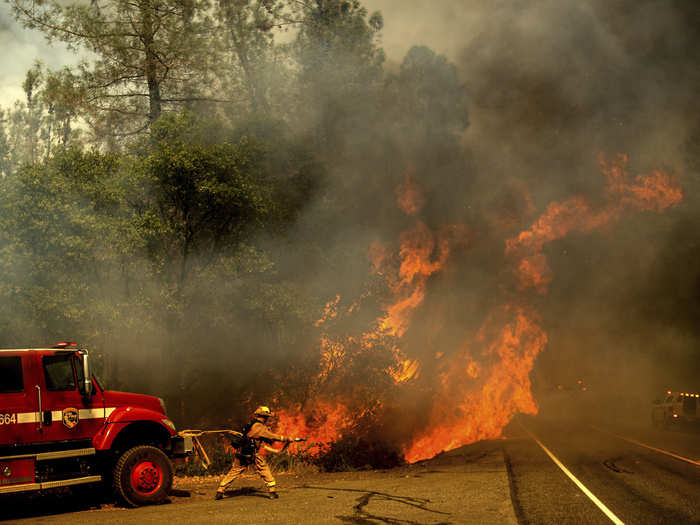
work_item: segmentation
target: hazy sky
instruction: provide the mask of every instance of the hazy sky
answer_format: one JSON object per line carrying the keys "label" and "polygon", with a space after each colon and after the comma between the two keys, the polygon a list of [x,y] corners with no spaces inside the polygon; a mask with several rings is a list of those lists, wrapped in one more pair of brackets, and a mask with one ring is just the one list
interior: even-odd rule
{"label": "hazy sky", "polygon": [[48,45],[41,32],[24,29],[13,17],[9,5],[4,2],[0,2],[0,48],[2,52],[0,60],[0,70],[2,74],[0,78],[0,105],[6,106],[15,100],[23,98],[22,85],[26,72],[36,60],[40,60],[52,68],[57,69],[65,65],[77,63],[80,58],[60,44]]}
{"label": "hazy sky", "polygon": [[382,43],[389,60],[401,60],[412,45],[426,45],[436,52],[454,60],[468,41],[470,34],[481,18],[482,12],[479,7],[481,2],[468,2],[455,0],[367,0],[362,3],[370,13],[377,10],[381,11],[384,16],[384,28],[382,32]]}

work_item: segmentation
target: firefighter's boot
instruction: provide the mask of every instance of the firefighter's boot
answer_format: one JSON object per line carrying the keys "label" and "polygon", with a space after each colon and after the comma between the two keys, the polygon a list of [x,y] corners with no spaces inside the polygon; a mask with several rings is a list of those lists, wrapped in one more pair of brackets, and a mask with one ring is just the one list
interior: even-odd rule
{"label": "firefighter's boot", "polygon": [[280,497],[276,491],[270,491],[268,494],[268,498],[272,500],[277,499]]}
{"label": "firefighter's boot", "polygon": [[214,497],[215,500],[221,500],[223,497],[223,491],[219,491],[217,490]]}

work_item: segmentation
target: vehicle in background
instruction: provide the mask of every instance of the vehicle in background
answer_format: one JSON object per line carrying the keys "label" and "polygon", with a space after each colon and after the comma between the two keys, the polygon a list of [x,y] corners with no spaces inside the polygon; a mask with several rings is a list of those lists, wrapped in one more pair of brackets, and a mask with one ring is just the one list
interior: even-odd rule
{"label": "vehicle in background", "polygon": [[651,418],[652,425],[661,428],[669,428],[675,425],[691,425],[700,423],[700,411],[698,405],[700,405],[700,393],[682,392],[667,390],[664,395],[652,401]]}
{"label": "vehicle in background", "polygon": [[162,399],[152,396],[104,390],[90,370],[87,350],[79,348],[75,343],[59,343],[55,347],[6,350],[0,350],[0,495],[98,483],[104,483],[112,488],[118,497],[130,507],[163,502],[171,489],[173,477],[172,459],[186,456],[192,449],[191,439],[178,436],[174,425],[167,417]]}

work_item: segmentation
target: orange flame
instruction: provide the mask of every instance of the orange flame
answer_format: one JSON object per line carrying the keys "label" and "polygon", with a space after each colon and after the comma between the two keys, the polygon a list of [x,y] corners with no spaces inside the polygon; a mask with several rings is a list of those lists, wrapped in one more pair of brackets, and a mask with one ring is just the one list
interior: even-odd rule
{"label": "orange flame", "polygon": [[405,359],[393,367],[390,368],[389,372],[396,383],[401,383],[417,377],[419,376],[420,364],[417,360]]}
{"label": "orange flame", "polygon": [[396,191],[397,195],[397,203],[400,209],[407,215],[415,215],[423,207],[425,200],[420,188],[413,180],[413,171],[411,167],[404,173],[404,183],[398,186]]}
{"label": "orange flame", "polygon": [[313,324],[317,327],[330,320],[337,318],[338,314],[338,304],[340,300],[340,295],[336,295],[334,300],[329,301],[326,303],[322,317]]}
{"label": "orange flame", "polygon": [[348,409],[344,405],[320,400],[316,400],[312,406],[302,412],[301,407],[279,411],[277,417],[277,431],[281,434],[294,437],[306,437],[310,453],[317,453],[325,449],[329,444],[339,440],[343,435],[343,431],[350,426],[353,420]]}
{"label": "orange flame", "polygon": [[380,330],[391,335],[402,337],[409,325],[412,313],[424,300],[428,278],[433,274],[443,269],[453,245],[466,243],[468,239],[468,228],[463,225],[447,225],[435,234],[423,223],[418,221],[413,229],[401,234],[400,241],[399,257],[401,261],[398,272],[398,276],[393,278],[392,290],[395,296],[394,303],[387,307],[385,316],[378,321]]}
{"label": "orange flame", "polygon": [[[513,316],[493,337],[492,341],[486,343],[485,355],[499,357],[491,361],[490,368],[480,371],[486,377],[479,386],[475,381],[475,367],[468,354],[460,356],[450,366],[450,371],[442,381],[442,389],[436,398],[426,431],[412,441],[405,451],[405,459],[412,463],[475,441],[500,437],[502,430],[517,412],[536,413],[537,407],[530,391],[529,373],[536,357],[546,345],[547,337],[533,314],[521,309],[506,307],[502,313]],[[485,333],[493,329],[490,325],[496,323],[493,317],[482,328],[479,335],[485,340]],[[461,360],[466,366],[460,366]]]}
{"label": "orange flame", "polygon": [[541,251],[546,243],[565,237],[571,231],[586,233],[602,227],[620,218],[625,208],[631,208],[645,211],[660,211],[677,204],[682,200],[682,190],[671,175],[657,170],[652,171],[650,175],[640,175],[635,178],[636,184],[628,184],[627,155],[620,154],[610,160],[601,155],[600,159],[601,169],[607,180],[606,194],[608,198],[607,204],[598,210],[593,210],[583,197],[575,197],[560,203],[550,203],[544,212],[529,229],[506,241],[506,253],[517,255],[521,259],[515,270],[522,288],[532,287],[542,294],[547,291],[552,275],[545,258]]}

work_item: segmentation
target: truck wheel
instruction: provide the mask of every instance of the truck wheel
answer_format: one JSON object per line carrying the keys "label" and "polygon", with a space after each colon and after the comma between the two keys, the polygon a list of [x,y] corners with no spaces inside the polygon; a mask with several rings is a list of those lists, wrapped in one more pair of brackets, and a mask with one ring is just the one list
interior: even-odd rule
{"label": "truck wheel", "polygon": [[124,501],[128,505],[133,507],[145,505],[162,503],[167,497],[171,489],[173,478],[173,470],[169,458],[159,449],[152,446],[137,446],[124,452],[118,460],[113,472],[114,487],[117,493]]}

